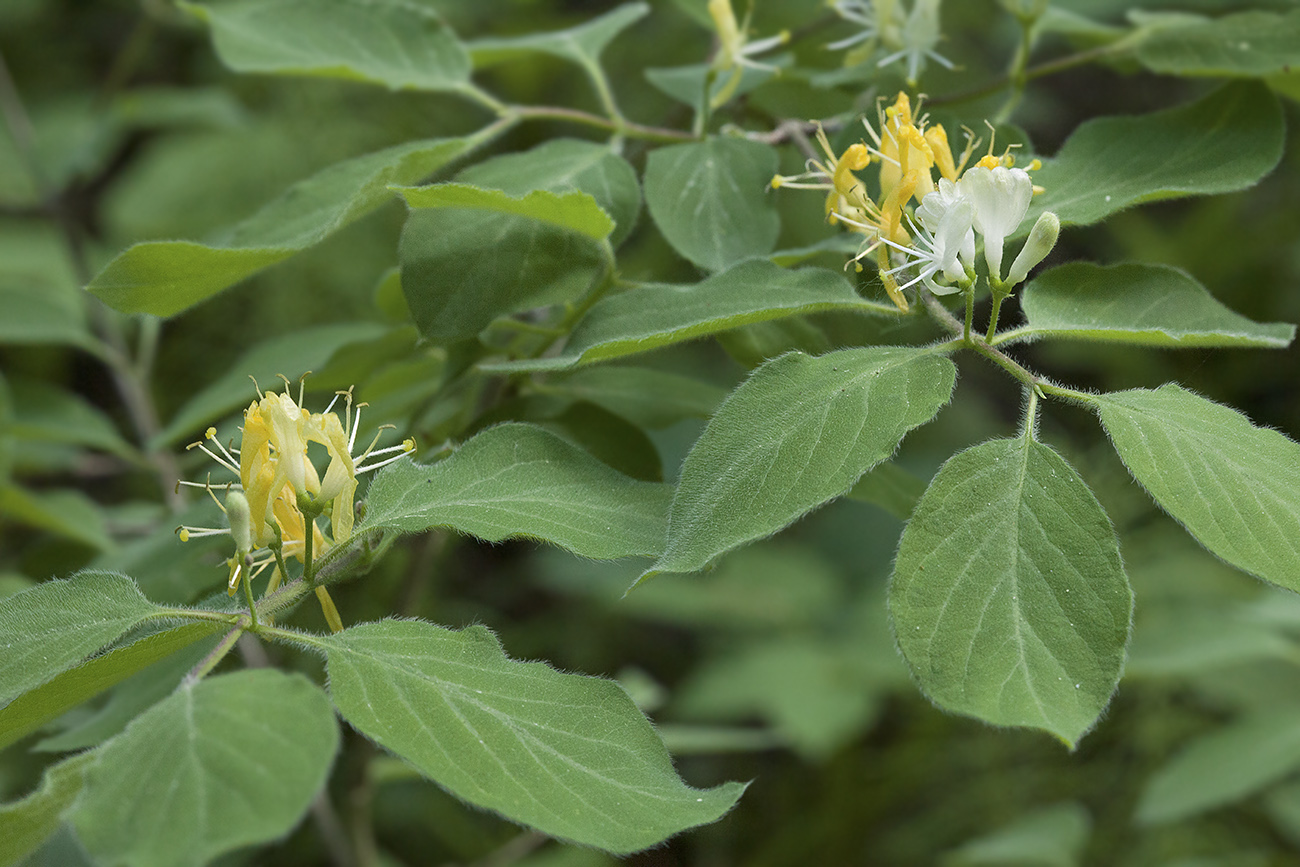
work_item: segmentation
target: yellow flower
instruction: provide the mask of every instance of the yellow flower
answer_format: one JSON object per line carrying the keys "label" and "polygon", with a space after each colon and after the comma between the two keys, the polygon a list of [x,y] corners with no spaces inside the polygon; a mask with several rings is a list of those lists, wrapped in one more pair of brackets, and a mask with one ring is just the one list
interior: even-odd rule
{"label": "yellow flower", "polygon": [[[281,555],[305,561],[307,535],[310,531],[314,556],[351,538],[355,519],[354,501],[358,475],[382,467],[415,449],[411,438],[397,446],[375,449],[386,424],[360,454],[353,456],[362,405],[353,405],[351,390],[338,393],[323,413],[311,413],[303,407],[302,388],[296,402],[285,389],[285,393],[263,392],[245,411],[240,447],[228,449],[217,440],[215,428],[208,428],[204,440],[189,447],[201,449],[239,479],[223,485],[229,490],[242,492],[239,508],[247,510],[247,519],[241,518],[241,532],[252,548],[237,552],[238,559],[249,567],[243,571],[233,565],[229,589],[233,593],[246,570],[249,580],[276,560],[273,548],[279,541]],[[179,532],[183,541],[194,537],[231,533],[231,529],[182,527]],[[327,460],[323,477],[310,457],[311,444],[323,446]],[[329,517],[328,536],[316,525],[317,516]],[[339,397],[345,398],[344,419],[332,410]],[[211,483],[182,482],[213,492]],[[286,576],[276,574],[273,585]],[[367,465],[363,461],[385,456]]]}

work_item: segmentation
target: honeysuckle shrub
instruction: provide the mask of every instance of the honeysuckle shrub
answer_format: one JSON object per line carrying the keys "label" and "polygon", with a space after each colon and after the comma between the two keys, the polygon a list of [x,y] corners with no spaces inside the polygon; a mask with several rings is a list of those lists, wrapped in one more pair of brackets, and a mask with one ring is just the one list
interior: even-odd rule
{"label": "honeysuckle shrub", "polygon": [[1292,138],[1300,14],[1290,3],[1119,4],[1101,0],[597,4],[440,3],[433,0],[226,0],[100,4],[92,13],[38,0],[0,9],[0,519],[0,864],[599,863],[649,849],[636,863],[1124,864],[1285,862],[1300,841],[1300,686],[1294,670],[1300,614],[1300,415],[1296,405],[1300,187]]}

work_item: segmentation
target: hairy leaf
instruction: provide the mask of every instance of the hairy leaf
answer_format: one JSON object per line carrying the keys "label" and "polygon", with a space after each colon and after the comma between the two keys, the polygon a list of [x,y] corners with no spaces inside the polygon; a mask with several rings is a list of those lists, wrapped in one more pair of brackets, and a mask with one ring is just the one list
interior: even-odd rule
{"label": "hairy leaf", "polygon": [[1238,568],[1289,589],[1300,590],[1300,446],[1277,431],[1255,427],[1244,415],[1169,383],[1156,390],[1137,389],[1095,397],[1101,421],[1128,470],[1162,507],[1213,553]]}
{"label": "hairy leaf", "polygon": [[40,788],[18,801],[0,805],[0,854],[0,867],[7,867],[21,862],[55,832],[62,820],[62,816],[82,791],[86,769],[96,756],[90,753],[82,753],[52,766],[45,772]]}
{"label": "hairy leaf", "polygon": [[1258,11],[1242,12],[1184,26],[1158,29],[1139,44],[1136,54],[1139,62],[1157,72],[1179,75],[1262,77],[1291,71],[1300,65],[1300,9],[1282,14]]}
{"label": "hairy leaf", "polygon": [[1196,280],[1181,270],[1162,265],[1124,264],[1107,267],[1078,261],[1041,273],[1024,288],[1021,304],[1028,320],[1027,333],[1036,335],[1175,347],[1234,346],[1285,347],[1294,339],[1296,326],[1284,323],[1257,323],[1224,307]]}
{"label": "hairy leaf", "polygon": [[670,489],[667,485],[633,480],[617,472],[560,437],[532,425],[512,423],[486,429],[463,444],[454,454],[437,464],[423,465],[404,460],[380,471],[369,489],[365,522],[358,530],[385,529],[414,533],[442,525],[494,542],[513,537],[537,538],[596,559],[655,555],[660,550]]}
{"label": "hairy leaf", "polygon": [[863,300],[841,273],[819,268],[792,270],[781,268],[764,259],[749,259],[693,285],[654,284],[608,297],[594,305],[572,334],[559,356],[482,365],[486,369],[497,371],[563,370],[587,363],[644,352],[751,323],[804,314],[835,310],[865,312],[878,311],[880,306]]}
{"label": "hairy leaf", "polygon": [[665,551],[644,578],[658,572],[688,572],[703,568],[723,553],[746,542],[772,534],[818,506],[847,492],[865,472],[892,455],[905,433],[929,421],[950,398],[957,370],[948,358],[926,350],[900,347],[874,347],[836,351],[816,358],[794,351],[762,366],[725,401],[687,456],[670,513]]}
{"label": "hairy leaf", "polygon": [[168,316],[181,312],[265,268],[314,245],[392,198],[388,185],[416,182],[475,146],[478,139],[471,137],[416,141],[335,164],[298,183],[214,244],[185,241],[152,241],[135,244],[118,255],[94,277],[87,289],[118,310]]}
{"label": "hairy leaf", "polygon": [[584,235],[596,241],[607,239],[614,228],[613,222],[592,196],[577,190],[559,194],[544,190],[534,190],[521,197],[514,197],[498,190],[485,189],[466,184],[448,183],[419,187],[397,188],[410,207],[419,209],[452,208],[486,211],[523,217]]}
{"label": "hairy leaf", "polygon": [[1283,154],[1284,124],[1277,100],[1263,84],[1236,83],[1223,86],[1194,103],[1137,117],[1108,117],[1085,122],[1073,133],[1056,156],[1032,177],[1046,192],[1035,198],[1023,226],[1026,232],[1043,210],[1055,212],[1063,224],[1088,225],[1135,204],[1189,195],[1202,195],[1235,191],[1249,187],[1274,168]]}
{"label": "hairy leaf", "polygon": [[455,632],[421,621],[389,621],[360,625],[320,640],[327,653],[331,696],[350,724],[462,799],[554,836],[622,854],[647,848],[682,830],[716,820],[733,805],[745,787],[731,782],[706,791],[690,788],[678,777],[661,739],[621,687],[611,681],[559,672],[542,663],[520,663],[507,658],[494,635],[482,626]]}
{"label": "hairy leaf", "polygon": [[568,29],[509,37],[489,37],[476,40],[467,45],[475,67],[481,68],[533,52],[545,53],[575,62],[583,66],[594,65],[605,48],[618,34],[649,13],[650,8],[647,4],[637,2],[622,5],[594,19]]}
{"label": "hairy leaf", "polygon": [[470,64],[468,53],[429,5],[401,0],[229,0],[215,4],[178,3],[210,24],[217,53],[235,71],[334,77],[378,84],[394,89],[440,91],[461,89],[469,80]]}
{"label": "hairy leaf", "polygon": [[1133,601],[1111,522],[1081,478],[1051,448],[1023,437],[989,441],[952,457],[934,478],[903,533],[890,588],[889,605],[899,646],[923,691],[940,707],[999,725],[1031,726],[1051,732],[1072,747],[1093,724],[1108,703],[1121,675]]}
{"label": "hairy leaf", "polygon": [[303,676],[262,668],[186,682],[172,695],[141,715],[124,732],[97,749],[98,761],[87,771],[85,791],[75,807],[72,821],[88,850],[108,863],[150,867],[200,867],[226,851],[283,837],[297,824],[324,783],[340,740],[337,725],[325,694]]}
{"label": "hairy leaf", "polygon": [[134,581],[123,575],[104,572],[83,572],[69,579],[48,581],[27,590],[0,600],[0,703],[6,703],[20,694],[41,685],[158,613],[158,608],[141,594]]}
{"label": "hairy leaf", "polygon": [[712,137],[704,141],[660,148],[649,153],[645,174],[645,196],[650,213],[666,239],[678,253],[703,268],[715,272],[748,257],[765,255],[775,247],[780,222],[771,200],[765,192],[779,165],[775,150],[769,146],[744,139]]}

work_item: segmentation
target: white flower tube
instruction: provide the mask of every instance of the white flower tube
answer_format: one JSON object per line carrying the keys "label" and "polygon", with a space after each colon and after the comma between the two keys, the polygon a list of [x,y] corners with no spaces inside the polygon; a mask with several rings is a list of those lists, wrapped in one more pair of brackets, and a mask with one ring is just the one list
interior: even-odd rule
{"label": "white flower tube", "polygon": [[990,283],[1002,284],[1001,267],[1005,239],[1017,230],[1024,218],[1033,194],[1033,184],[1027,172],[1021,169],[1001,166],[990,168],[976,166],[965,172],[958,183],[962,193],[974,206],[973,228],[984,238],[985,259],[988,266]]}

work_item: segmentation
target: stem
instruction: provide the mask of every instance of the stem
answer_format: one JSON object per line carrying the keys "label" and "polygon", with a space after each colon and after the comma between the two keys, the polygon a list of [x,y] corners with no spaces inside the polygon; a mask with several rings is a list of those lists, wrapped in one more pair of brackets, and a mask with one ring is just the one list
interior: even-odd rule
{"label": "stem", "polygon": [[[1000,351],[989,345],[983,338],[966,334],[962,343],[1009,372],[1017,379],[1031,388],[1042,390],[1046,382],[1044,378],[1033,373]],[[956,336],[964,332],[962,325],[928,290],[922,289],[920,295],[931,315]]]}
{"label": "stem", "polygon": [[177,618],[193,620],[204,620],[231,625],[238,625],[243,616],[242,614],[215,612],[196,609],[170,608],[163,608],[151,615],[146,619],[166,619]]}
{"label": "stem", "polygon": [[962,330],[962,339],[967,344],[971,344],[971,335],[973,318],[974,298],[974,285],[962,292],[965,302],[965,313],[964,322]]}
{"label": "stem", "polygon": [[1027,389],[1028,395],[1028,399],[1024,417],[1024,427],[1022,435],[1026,442],[1036,439],[1034,432],[1039,394],[1039,390],[1031,387]]}
{"label": "stem", "polygon": [[304,518],[306,522],[304,537],[304,558],[303,577],[310,584],[313,579],[313,575],[312,568],[313,564],[314,524],[315,516],[309,516],[304,513]]}
{"label": "stem", "polygon": [[[251,585],[252,576],[250,569],[250,574],[245,575],[243,582],[244,592],[249,609],[250,628],[255,630],[258,625],[258,620],[255,602]],[[250,557],[245,559],[245,569],[247,570]]]}
{"label": "stem", "polygon": [[244,633],[247,623],[243,622],[238,624],[226,634],[214,649],[197,664],[186,676],[186,682],[192,683],[198,681],[214,669],[236,644],[240,636]]}
{"label": "stem", "polygon": [[565,120],[610,131],[633,138],[670,143],[696,140],[697,136],[677,130],[649,126],[622,120],[615,120],[581,110],[555,106],[511,106],[507,108],[508,116],[521,119],[548,119]]}
{"label": "stem", "polygon": [[991,344],[995,336],[1000,312],[1000,308],[1007,295],[1000,294],[995,290],[992,294],[992,307],[985,342]]}
{"label": "stem", "polygon": [[991,346],[997,346],[1018,341],[1027,338],[1033,337],[1035,333],[1035,329],[1031,326],[1027,325],[994,335],[990,328],[990,335],[986,341]]}

